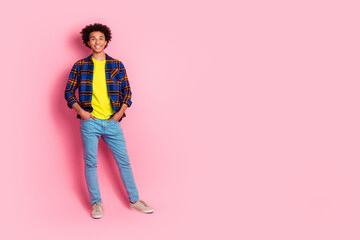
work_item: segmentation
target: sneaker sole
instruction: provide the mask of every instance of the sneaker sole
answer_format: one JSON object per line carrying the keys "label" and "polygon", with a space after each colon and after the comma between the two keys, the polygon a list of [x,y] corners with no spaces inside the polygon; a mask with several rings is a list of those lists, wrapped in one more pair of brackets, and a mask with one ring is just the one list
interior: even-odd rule
{"label": "sneaker sole", "polygon": [[95,219],[99,219],[102,218],[102,214],[101,216],[95,216],[91,215],[91,217]]}
{"label": "sneaker sole", "polygon": [[142,211],[142,210],[136,208],[130,207],[131,210],[133,210],[148,214],[150,214],[154,212],[153,210],[146,211]]}

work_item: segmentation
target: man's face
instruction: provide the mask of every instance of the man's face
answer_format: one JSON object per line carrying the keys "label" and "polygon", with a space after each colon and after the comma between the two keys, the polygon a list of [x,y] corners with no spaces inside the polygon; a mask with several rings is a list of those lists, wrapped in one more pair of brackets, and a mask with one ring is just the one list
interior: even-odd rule
{"label": "man's face", "polygon": [[102,32],[98,31],[95,31],[90,33],[89,38],[88,44],[94,52],[95,52],[99,53],[103,51],[107,43],[107,41],[105,41],[105,36]]}

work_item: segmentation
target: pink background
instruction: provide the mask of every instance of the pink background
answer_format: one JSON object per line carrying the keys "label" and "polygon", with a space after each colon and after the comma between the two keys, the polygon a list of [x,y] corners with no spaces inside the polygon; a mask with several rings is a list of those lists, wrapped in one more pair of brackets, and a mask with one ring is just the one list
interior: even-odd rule
{"label": "pink background", "polygon": [[[8,1],[2,5],[1,24],[1,163],[0,171],[1,191],[1,227],[2,239],[201,239],[308,240],[317,239],[360,239],[360,169],[359,54],[359,1],[267,1],[263,0],[247,1],[226,0],[218,1],[168,1],[164,0],[142,1],[35,1]],[[133,103],[121,125],[124,130],[134,175],[141,197],[155,208],[155,214],[147,215],[129,210],[127,197],[114,161],[108,148],[101,139],[98,159],[99,182],[104,206],[104,217],[100,220],[91,219],[88,193],[85,184],[83,156],[78,120],[74,111],[67,108],[64,96],[64,88],[71,68],[75,61],[90,55],[91,51],[82,45],[79,33],[84,26],[97,21],[112,28],[113,38],[105,52],[125,63],[133,93]]]}

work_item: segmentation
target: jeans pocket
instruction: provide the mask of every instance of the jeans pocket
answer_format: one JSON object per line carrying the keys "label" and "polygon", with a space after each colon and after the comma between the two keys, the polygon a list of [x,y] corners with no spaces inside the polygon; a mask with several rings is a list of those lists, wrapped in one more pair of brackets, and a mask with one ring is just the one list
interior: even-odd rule
{"label": "jeans pocket", "polygon": [[81,119],[80,125],[82,126],[83,125],[88,125],[88,124],[91,120],[91,118],[86,120]]}

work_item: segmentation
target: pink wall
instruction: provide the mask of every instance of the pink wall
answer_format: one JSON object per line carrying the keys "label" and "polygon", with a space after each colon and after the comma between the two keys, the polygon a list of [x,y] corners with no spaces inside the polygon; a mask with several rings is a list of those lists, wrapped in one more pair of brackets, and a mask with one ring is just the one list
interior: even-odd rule
{"label": "pink wall", "polygon": [[[358,1],[235,1],[189,1],[118,1],[36,1],[9,1],[1,7],[1,86],[0,90],[1,112],[1,226],[3,239],[168,239],[229,239],[280,240],[359,239],[360,209],[360,158],[359,67],[360,45]],[[112,28],[113,38],[105,52],[125,63],[133,93],[133,104],[122,123],[135,178],[141,197],[155,208],[155,214],[146,215],[129,210],[127,198],[113,159],[104,142],[100,141],[98,173],[105,213],[101,220],[91,220],[85,179],[79,124],[75,112],[67,108],[63,95],[68,75],[74,62],[89,55],[91,51],[82,45],[79,32],[85,25],[97,22],[105,24]]]}

